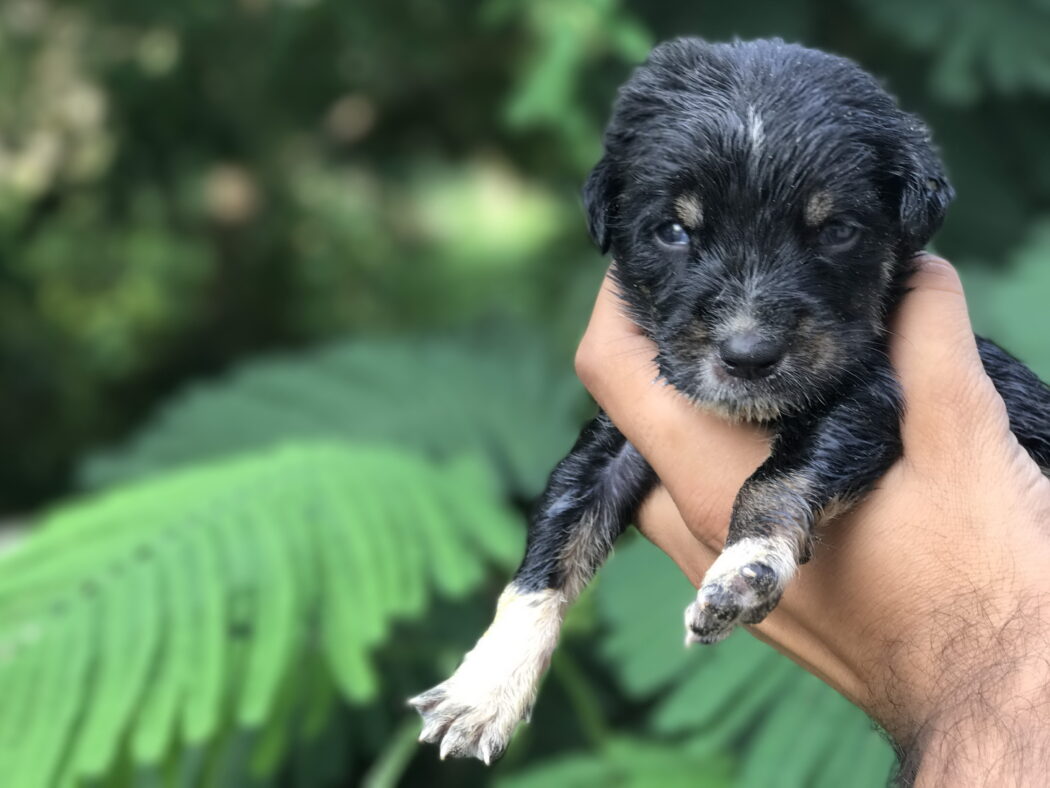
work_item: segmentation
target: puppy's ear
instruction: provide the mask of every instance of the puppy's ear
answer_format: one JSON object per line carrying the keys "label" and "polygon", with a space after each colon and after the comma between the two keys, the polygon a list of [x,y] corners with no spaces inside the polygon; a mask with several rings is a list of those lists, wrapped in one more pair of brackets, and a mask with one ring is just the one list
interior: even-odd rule
{"label": "puppy's ear", "polygon": [[603,254],[608,252],[611,244],[610,227],[614,219],[613,215],[617,194],[617,187],[613,171],[613,166],[608,156],[603,156],[588,176],[582,190],[582,197],[589,233],[594,243]]}
{"label": "puppy's ear", "polygon": [[903,160],[901,170],[900,221],[908,251],[917,251],[923,248],[942,223],[947,208],[954,197],[954,190],[948,180],[941,159],[933,145],[927,128],[916,119],[911,127],[912,135],[904,143]]}

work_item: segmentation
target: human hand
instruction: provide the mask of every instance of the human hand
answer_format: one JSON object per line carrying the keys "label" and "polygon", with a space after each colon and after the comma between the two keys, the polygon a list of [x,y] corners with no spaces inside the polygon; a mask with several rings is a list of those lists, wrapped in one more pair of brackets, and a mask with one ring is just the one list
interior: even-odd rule
{"label": "human hand", "polygon": [[[947,262],[925,256],[892,323],[891,358],[903,385],[908,408],[901,428],[905,454],[858,507],[820,530],[813,560],[803,568],[771,615],[752,630],[864,708],[906,749],[922,755],[919,778],[974,781],[999,759],[997,770],[1026,763],[1017,780],[1050,762],[1045,709],[1050,695],[1050,531],[1050,483],[1010,433],[1006,409],[979,359],[959,278]],[[768,454],[768,438],[756,425],[731,425],[692,406],[671,388],[656,382],[655,347],[623,313],[613,282],[607,277],[576,358],[578,374],[601,407],[654,468],[664,485],[647,500],[639,515],[641,531],[676,561],[696,586],[722,547],[736,490]],[[996,784],[1009,782],[1000,770]]]}

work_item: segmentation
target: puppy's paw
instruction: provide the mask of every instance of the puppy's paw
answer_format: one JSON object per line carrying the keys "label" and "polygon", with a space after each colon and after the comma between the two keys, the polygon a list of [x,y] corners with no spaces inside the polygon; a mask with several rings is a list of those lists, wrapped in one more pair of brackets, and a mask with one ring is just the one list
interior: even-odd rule
{"label": "puppy's paw", "polygon": [[687,630],[686,643],[715,643],[727,637],[737,623],[751,624],[760,622],[776,606],[781,594],[775,570],[766,564],[755,562],[741,568],[739,574],[704,583],[698,593],[697,598],[686,610],[685,619]]}
{"label": "puppy's paw", "polygon": [[503,753],[519,722],[527,719],[530,711],[530,701],[523,702],[507,697],[496,688],[479,693],[465,689],[465,685],[476,680],[460,671],[449,680],[411,699],[409,703],[417,709],[424,722],[418,741],[440,744],[440,757],[474,757],[489,765]]}
{"label": "puppy's paw", "polygon": [[754,624],[763,620],[779,601],[785,587],[797,568],[797,560],[794,552],[786,541],[772,538],[747,538],[727,547],[707,572],[695,600],[685,611],[686,644],[718,642],[728,636],[737,623]]}
{"label": "puppy's paw", "polygon": [[424,722],[419,741],[440,744],[440,757],[473,757],[489,764],[503,753],[518,724],[529,718],[539,684],[557,640],[566,603],[564,595],[557,591],[521,592],[512,585],[501,596],[495,620],[451,678],[408,701],[420,712]]}

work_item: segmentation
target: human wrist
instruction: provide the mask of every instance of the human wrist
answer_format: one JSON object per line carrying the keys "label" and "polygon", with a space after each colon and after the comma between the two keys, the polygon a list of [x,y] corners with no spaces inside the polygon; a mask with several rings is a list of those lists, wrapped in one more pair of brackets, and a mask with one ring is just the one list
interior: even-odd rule
{"label": "human wrist", "polygon": [[884,689],[871,711],[891,735],[901,751],[901,784],[921,786],[960,785],[1042,785],[1050,768],[1050,633],[1045,614],[1050,611],[1050,596],[1029,588],[1009,602],[970,592],[966,600],[956,602],[950,615],[931,617],[926,639],[912,637],[910,646],[894,644],[884,675]]}
{"label": "human wrist", "polygon": [[986,673],[982,679],[969,688],[966,697],[942,710],[940,715],[928,721],[910,742],[901,748],[900,784],[921,787],[964,785],[971,786],[1043,785],[1050,770],[1050,725],[1046,713],[1049,697],[1046,689],[1048,676],[1044,664],[1039,670],[1024,671],[1028,678],[1018,681],[1006,680],[1014,688],[1008,691],[994,683],[1006,666]]}

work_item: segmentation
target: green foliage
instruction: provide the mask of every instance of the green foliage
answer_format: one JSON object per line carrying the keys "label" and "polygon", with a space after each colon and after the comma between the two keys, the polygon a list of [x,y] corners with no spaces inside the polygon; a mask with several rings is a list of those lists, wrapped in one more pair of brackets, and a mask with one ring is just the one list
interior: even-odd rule
{"label": "green foliage", "polygon": [[497,782],[498,788],[547,788],[552,785],[567,788],[590,788],[594,786],[608,786],[612,788],[721,788],[730,786],[729,771],[724,760],[716,757],[699,757],[683,750],[677,745],[658,745],[630,739],[616,739],[609,742],[596,753],[555,758],[523,773]]}
{"label": "green foliage", "polygon": [[72,338],[69,353],[79,355],[108,378],[115,379],[143,365],[158,340],[189,325],[200,316],[184,305],[193,304],[205,281],[206,251],[200,240],[172,238],[164,222],[157,195],[143,194],[136,198],[130,231],[118,234],[101,231],[98,221],[99,205],[83,200],[69,210],[68,221],[26,245],[20,258],[11,265],[11,272],[36,281],[41,297],[36,305],[54,329]]}
{"label": "green foliage", "polygon": [[581,169],[590,165],[600,156],[600,128],[580,100],[579,76],[589,61],[611,54],[620,55],[626,62],[642,62],[654,42],[645,29],[621,10],[617,0],[542,0],[526,4],[500,0],[489,6],[490,19],[503,22],[517,16],[534,41],[530,59],[521,70],[521,81],[512,88],[512,98],[507,108],[507,119],[512,128],[548,128],[558,136]]}
{"label": "green foliage", "polygon": [[492,466],[501,470],[509,490],[535,496],[550,469],[568,448],[579,421],[573,416],[581,397],[580,387],[566,364],[556,367],[535,340],[520,332],[497,330],[487,340],[459,342],[445,340],[348,342],[300,355],[249,362],[221,381],[195,386],[171,401],[129,445],[88,461],[83,477],[92,486],[135,477],[160,469],[293,439],[314,438],[394,442],[426,451],[430,456],[446,456],[469,450],[486,453]]}
{"label": "green foliage", "polygon": [[69,488],[73,459],[91,447],[130,433],[152,407],[180,382],[220,371],[244,356],[356,332],[431,332],[508,315],[547,327],[564,353],[579,333],[600,264],[588,245],[579,208],[578,187],[599,150],[600,132],[616,87],[656,40],[675,35],[778,35],[852,56],[881,77],[933,126],[960,195],[937,242],[944,253],[997,270],[1046,209],[1050,197],[1049,86],[1044,0],[997,4],[944,0],[925,3],[815,0],[757,0],[747,5],[639,0],[472,0],[159,2],[152,0],[11,0],[0,7],[0,353],[0,415],[5,439],[22,447],[23,459],[0,478],[0,511],[23,511]]}
{"label": "green foliage", "polygon": [[[966,278],[967,294],[976,330],[1000,343],[1010,352],[1023,360],[1045,380],[1050,380],[1050,345],[1045,338],[1050,337],[1050,313],[1046,308],[1046,299],[1050,289],[1050,220],[1038,224],[1009,262],[1012,277],[1008,278],[997,278],[977,270],[970,271]],[[1019,313],[1028,316],[1023,322],[1017,320]]]}
{"label": "green foliage", "polygon": [[858,4],[882,27],[913,47],[932,53],[934,60],[931,78],[931,88],[945,98],[954,102],[971,103],[988,94],[1014,95],[1032,90],[1050,94],[1050,50],[1046,45],[1047,24],[1050,19],[1050,7],[1042,0],[1023,0],[1012,5],[1007,13],[1001,5],[956,0],[939,0],[917,4],[901,0],[861,0]]}
{"label": "green foliage", "polygon": [[[585,416],[568,361],[604,267],[587,243],[577,197],[616,87],[653,42],[673,35],[780,36],[855,57],[931,123],[959,194],[936,244],[964,268],[972,312],[979,329],[1050,377],[1045,300],[1050,288],[1050,51],[1045,45],[1047,2],[759,0],[745,5],[644,0],[359,0],[192,0],[12,0],[0,4],[0,426],[9,457],[0,480],[0,518],[23,513],[80,485],[114,490],[53,514],[0,564],[0,764],[4,784],[31,786],[49,773],[105,773],[104,785],[326,785],[359,778],[364,785],[555,784],[876,785],[889,770],[890,750],[859,712],[778,655],[742,634],[713,649],[682,650],[680,612],[692,591],[641,542],[626,546],[574,611],[535,716],[495,771],[445,762],[413,745],[414,726],[402,698],[441,678],[483,627],[497,588],[481,585],[485,564],[515,560],[520,535],[507,512],[533,495]],[[131,434],[118,449],[96,447]]]}
{"label": "green foliage", "polygon": [[714,647],[684,649],[680,644],[683,634],[681,611],[696,592],[664,555],[640,538],[618,552],[602,575],[596,603],[609,631],[601,646],[601,655],[630,696],[656,699],[645,727],[661,740],[675,741],[679,749],[697,757],[712,757],[732,747],[743,767],[735,776],[736,784],[747,786],[774,785],[783,787],[820,785],[885,786],[894,758],[891,748],[866,715],[822,682],[742,630]]}
{"label": "green foliage", "polygon": [[195,468],[120,489],[58,511],[30,539],[0,561],[0,726],[6,782],[23,787],[77,784],[81,778],[123,785],[133,774],[163,774],[195,764],[186,784],[232,785],[236,769],[260,779],[271,776],[298,739],[313,740],[329,720],[336,695],[355,705],[375,699],[382,679],[373,655],[398,620],[419,619],[435,593],[457,599],[478,586],[489,560],[507,566],[520,551],[520,529],[498,497],[495,481],[475,460],[436,465],[404,450],[303,443]]}
{"label": "green foliage", "polygon": [[[18,0],[0,9],[0,69],[7,87],[0,123],[0,378],[16,381],[0,391],[0,412],[20,414],[4,427],[31,454],[0,481],[0,510],[24,506],[63,485],[71,457],[90,443],[126,432],[173,382],[216,371],[257,348],[283,348],[356,330],[430,331],[508,315],[564,321],[563,294],[574,293],[587,243],[575,204],[580,157],[539,140],[541,133],[503,119],[499,108],[511,100],[515,68],[525,68],[536,32],[516,10],[502,22],[482,18],[472,1],[405,0],[397,29],[389,28],[391,5],[326,0],[302,4],[260,0],[208,5],[97,1],[73,4]],[[534,151],[542,156],[547,181],[517,165]],[[597,51],[604,51],[598,8],[588,16]],[[480,92],[448,93],[443,85],[478,83]],[[519,67],[498,55],[520,50]],[[459,46],[462,35],[487,43]]]}

